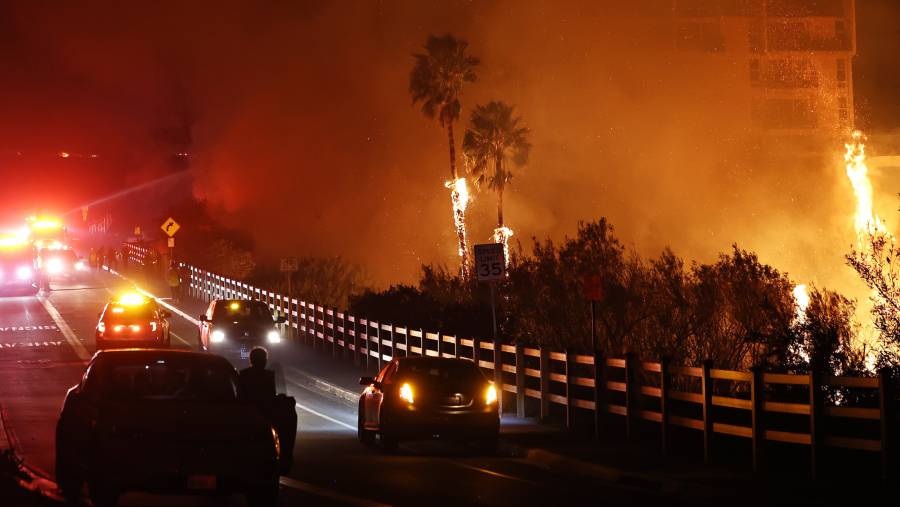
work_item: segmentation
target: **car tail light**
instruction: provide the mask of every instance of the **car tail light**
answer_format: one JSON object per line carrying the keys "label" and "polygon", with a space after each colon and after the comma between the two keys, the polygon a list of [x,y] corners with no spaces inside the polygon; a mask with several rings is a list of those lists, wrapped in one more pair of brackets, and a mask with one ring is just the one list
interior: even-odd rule
{"label": "car tail light", "polygon": [[142,327],[139,325],[133,324],[128,326],[131,331],[136,333],[141,331]]}
{"label": "car tail light", "polygon": [[405,383],[401,386],[399,394],[400,398],[407,401],[407,403],[412,404],[414,403],[413,390],[409,383]]}
{"label": "car tail light", "polygon": [[493,385],[489,385],[485,392],[485,402],[487,405],[491,405],[497,402],[497,393],[496,389]]}
{"label": "car tail light", "polygon": [[124,325],[116,325],[113,327],[113,331],[117,333],[124,331],[124,329],[127,327]]}

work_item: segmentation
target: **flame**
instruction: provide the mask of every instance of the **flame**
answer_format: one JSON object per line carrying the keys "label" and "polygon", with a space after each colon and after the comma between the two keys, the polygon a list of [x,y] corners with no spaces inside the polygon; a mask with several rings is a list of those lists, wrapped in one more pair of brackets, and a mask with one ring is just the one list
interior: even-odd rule
{"label": "flame", "polygon": [[514,235],[513,231],[509,227],[503,226],[504,227],[494,228],[494,239],[495,243],[499,243],[503,245],[504,253],[504,257],[506,266],[508,266],[510,261],[509,250],[509,238]]}
{"label": "flame", "polygon": [[465,178],[457,178],[456,180],[452,180],[445,182],[445,186],[451,190],[451,198],[454,215],[454,223],[458,236],[461,240],[458,245],[458,254],[463,261],[461,271],[463,279],[468,278],[468,266],[466,260],[466,250],[465,252],[466,238],[465,211],[471,198],[468,190],[467,183]]}
{"label": "flame", "polygon": [[854,220],[859,246],[863,245],[865,237],[877,233],[885,233],[886,229],[880,218],[873,212],[873,188],[868,175],[868,169],[865,159],[865,136],[859,131],[853,131],[850,142],[845,144],[846,152],[844,158],[846,165],[846,173],[851,182],[856,199],[856,208]]}
{"label": "flame", "polygon": [[810,298],[806,284],[799,284],[794,287],[792,292],[795,304],[797,308],[796,313],[795,322],[800,323],[805,322],[807,309],[810,302]]}

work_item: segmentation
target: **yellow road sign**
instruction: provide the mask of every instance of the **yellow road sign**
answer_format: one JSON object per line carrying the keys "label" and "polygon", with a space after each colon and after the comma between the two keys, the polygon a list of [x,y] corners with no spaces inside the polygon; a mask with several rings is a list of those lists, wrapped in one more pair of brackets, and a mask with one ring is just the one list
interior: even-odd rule
{"label": "yellow road sign", "polygon": [[174,219],[170,217],[161,225],[161,229],[170,237],[174,237],[174,236],[180,228],[180,226]]}

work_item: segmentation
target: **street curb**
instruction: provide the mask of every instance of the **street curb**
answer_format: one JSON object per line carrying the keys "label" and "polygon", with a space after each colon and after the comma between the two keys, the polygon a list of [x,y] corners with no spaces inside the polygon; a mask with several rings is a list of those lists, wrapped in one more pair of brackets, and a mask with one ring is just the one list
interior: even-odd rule
{"label": "street curb", "polygon": [[303,383],[299,386],[307,388],[319,394],[335,398],[343,404],[352,408],[356,408],[359,400],[359,393],[348,390],[331,383],[317,376],[305,372],[293,367],[289,367],[292,371]]}

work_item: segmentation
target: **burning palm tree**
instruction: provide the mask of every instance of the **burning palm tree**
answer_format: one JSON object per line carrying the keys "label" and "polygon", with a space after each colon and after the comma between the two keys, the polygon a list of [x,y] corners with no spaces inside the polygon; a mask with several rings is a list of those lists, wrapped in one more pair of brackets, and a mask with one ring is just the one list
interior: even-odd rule
{"label": "burning palm tree", "polygon": [[531,146],[528,140],[529,129],[520,125],[521,118],[514,116],[512,106],[500,101],[493,101],[485,105],[476,107],[471,116],[470,125],[466,132],[463,143],[464,154],[471,163],[470,170],[475,178],[476,187],[485,183],[497,193],[497,227],[494,232],[495,241],[503,244],[508,263],[508,240],[513,231],[505,225],[503,213],[503,192],[513,175],[510,169],[511,164],[521,167],[527,162]]}
{"label": "burning palm tree", "polygon": [[451,178],[445,185],[450,189],[456,230],[458,239],[458,253],[461,259],[461,275],[464,279],[468,278],[468,253],[466,241],[465,211],[469,198],[465,178],[459,178],[456,167],[456,154],[453,124],[459,117],[461,109],[459,98],[463,84],[476,81],[475,67],[480,63],[478,59],[466,54],[468,43],[448,34],[442,37],[429,36],[424,48],[426,52],[414,55],[415,63],[410,75],[409,90],[414,104],[421,102],[422,112],[429,118],[437,117],[441,126],[447,128],[449,144]]}

